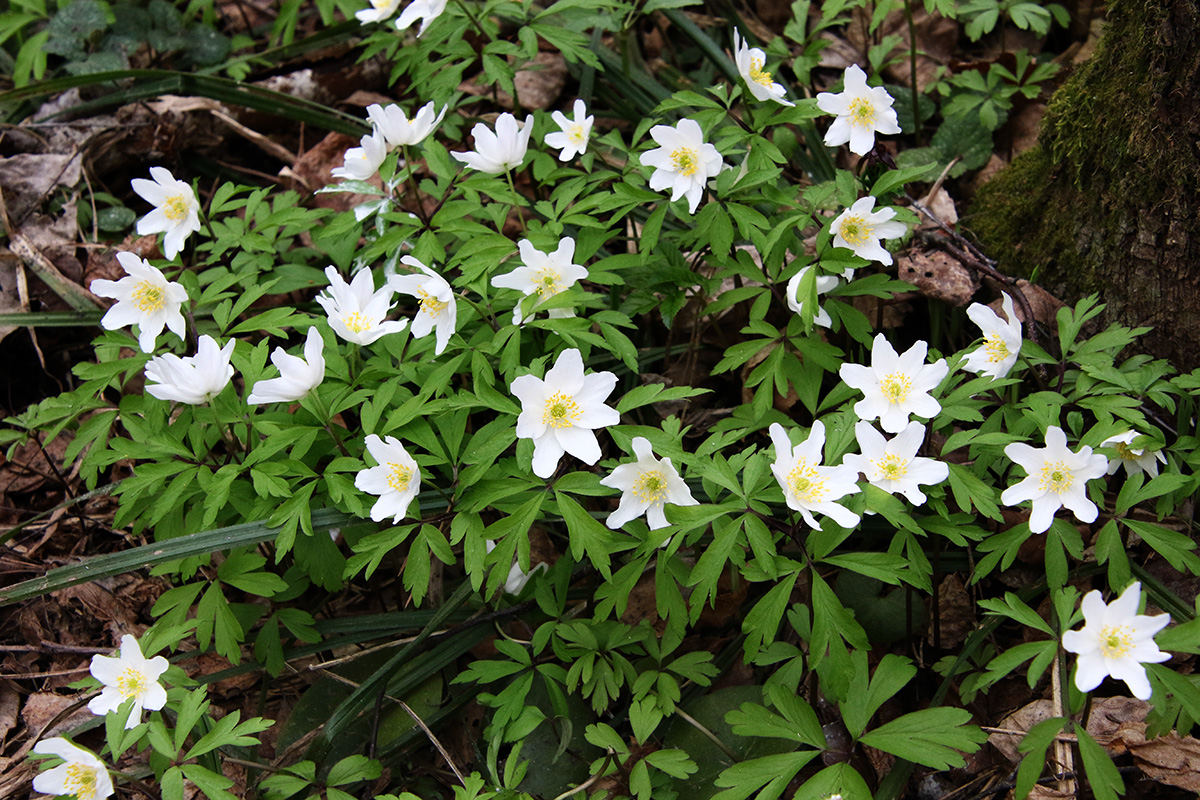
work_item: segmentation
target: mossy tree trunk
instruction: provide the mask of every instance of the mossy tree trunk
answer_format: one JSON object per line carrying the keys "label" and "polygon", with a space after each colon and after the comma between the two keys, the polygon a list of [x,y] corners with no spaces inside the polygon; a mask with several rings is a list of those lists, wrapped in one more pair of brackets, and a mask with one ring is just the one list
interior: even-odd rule
{"label": "mossy tree trunk", "polygon": [[1056,92],[1050,103],[1037,147],[1025,153],[982,189],[965,224],[1011,274],[1036,275],[1035,280],[1068,301],[1097,291],[1108,305],[1107,320],[1156,328],[1145,341],[1148,349],[1186,369],[1200,365],[1200,8],[1195,0],[1113,0],[1109,6],[1108,25],[1096,54]]}

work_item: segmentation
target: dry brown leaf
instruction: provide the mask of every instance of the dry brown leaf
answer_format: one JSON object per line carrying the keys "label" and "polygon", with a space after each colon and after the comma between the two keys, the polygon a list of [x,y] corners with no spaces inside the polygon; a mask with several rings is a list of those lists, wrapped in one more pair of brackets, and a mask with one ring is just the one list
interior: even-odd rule
{"label": "dry brown leaf", "polygon": [[1025,733],[1039,723],[1055,715],[1053,704],[1049,699],[1039,699],[1004,717],[996,727],[1003,731],[1012,731],[1013,733],[993,732],[988,737],[988,742],[1010,761],[1015,763],[1021,760],[1022,755],[1018,753],[1017,748]]}
{"label": "dry brown leaf", "polygon": [[1181,737],[1174,732],[1149,741],[1144,740],[1144,733],[1130,730],[1122,732],[1122,737],[1137,766],[1149,777],[1161,783],[1182,788],[1191,792],[1200,792],[1200,741],[1192,737]]}
{"label": "dry brown leaf", "polygon": [[[50,692],[38,692],[27,697],[21,712],[22,720],[30,731],[42,734],[40,738],[46,738],[66,731],[89,720],[94,716],[87,708],[77,693],[70,696],[63,696]],[[43,728],[68,708],[79,703],[79,708],[60,720],[51,728],[43,732]]]}
{"label": "dry brown leaf", "polygon": [[[954,648],[963,642],[975,627],[974,605],[962,581],[957,574],[952,573],[946,576],[938,588],[940,624],[939,622],[940,646],[944,648]],[[931,623],[928,634],[929,640],[933,642],[933,627]]]}
{"label": "dry brown leaf", "polygon": [[31,212],[58,186],[73,188],[81,179],[82,158],[79,151],[67,154],[38,154],[22,153],[6,158],[0,158],[0,184],[3,188],[9,218],[15,226],[20,226]]}
{"label": "dry brown leaf", "polygon": [[914,251],[897,259],[897,274],[900,279],[913,285],[925,296],[944,301],[952,305],[966,306],[980,286],[972,272],[966,268],[952,256],[940,251]]}
{"label": "dry brown leaf", "polygon": [[8,734],[17,724],[20,704],[19,695],[9,684],[0,685],[0,749],[6,743]]}

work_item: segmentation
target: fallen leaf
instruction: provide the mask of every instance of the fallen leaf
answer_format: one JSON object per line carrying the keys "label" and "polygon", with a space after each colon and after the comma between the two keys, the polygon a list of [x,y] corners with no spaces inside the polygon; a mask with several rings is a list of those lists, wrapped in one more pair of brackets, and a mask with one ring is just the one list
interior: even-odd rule
{"label": "fallen leaf", "polygon": [[937,250],[912,252],[908,255],[897,257],[898,278],[915,286],[923,295],[957,306],[966,306],[979,288],[979,284],[973,273],[952,256]]}

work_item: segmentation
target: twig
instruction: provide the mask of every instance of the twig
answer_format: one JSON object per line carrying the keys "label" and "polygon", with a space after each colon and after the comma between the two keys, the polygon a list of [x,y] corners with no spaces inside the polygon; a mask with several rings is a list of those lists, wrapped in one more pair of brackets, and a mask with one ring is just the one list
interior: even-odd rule
{"label": "twig", "polygon": [[402,700],[396,699],[395,701],[411,716],[415,723],[419,726],[442,756],[461,784],[465,787],[466,783],[464,776],[456,765],[448,752],[430,729],[412,709]]}
{"label": "twig", "polygon": [[606,750],[605,760],[596,774],[583,783],[576,787],[568,790],[557,796],[554,800],[563,800],[589,788],[604,777],[604,774],[607,767],[607,763],[615,753],[611,747]]}

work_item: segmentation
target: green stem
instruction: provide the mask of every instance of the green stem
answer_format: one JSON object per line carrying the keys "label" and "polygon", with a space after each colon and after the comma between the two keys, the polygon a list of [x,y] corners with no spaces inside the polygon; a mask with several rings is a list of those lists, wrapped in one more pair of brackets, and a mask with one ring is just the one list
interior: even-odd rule
{"label": "green stem", "polygon": [[912,10],[912,0],[905,0],[905,13],[910,41],[910,68],[911,100],[914,125],[914,134],[917,146],[921,146],[922,138],[922,130],[919,107],[919,96],[917,72],[917,42],[914,18]]}
{"label": "green stem", "polygon": [[409,145],[402,145],[402,153],[407,174],[406,181],[410,187],[415,205],[418,217],[427,229],[429,226],[429,219],[424,212],[423,204],[421,202],[421,196],[410,157]]}
{"label": "green stem", "polygon": [[351,455],[332,425],[330,411],[318,393],[314,390],[307,395],[307,399],[310,399],[314,406],[318,417],[327,433],[328,433],[343,456],[349,457]]}
{"label": "green stem", "polygon": [[[514,196],[513,204],[512,208],[517,214],[521,227],[522,233],[527,235],[527,231],[523,215],[520,210],[518,199],[521,196],[517,194],[511,170],[506,170],[505,174],[510,190]],[[503,225],[501,225],[501,235],[503,235]]]}

